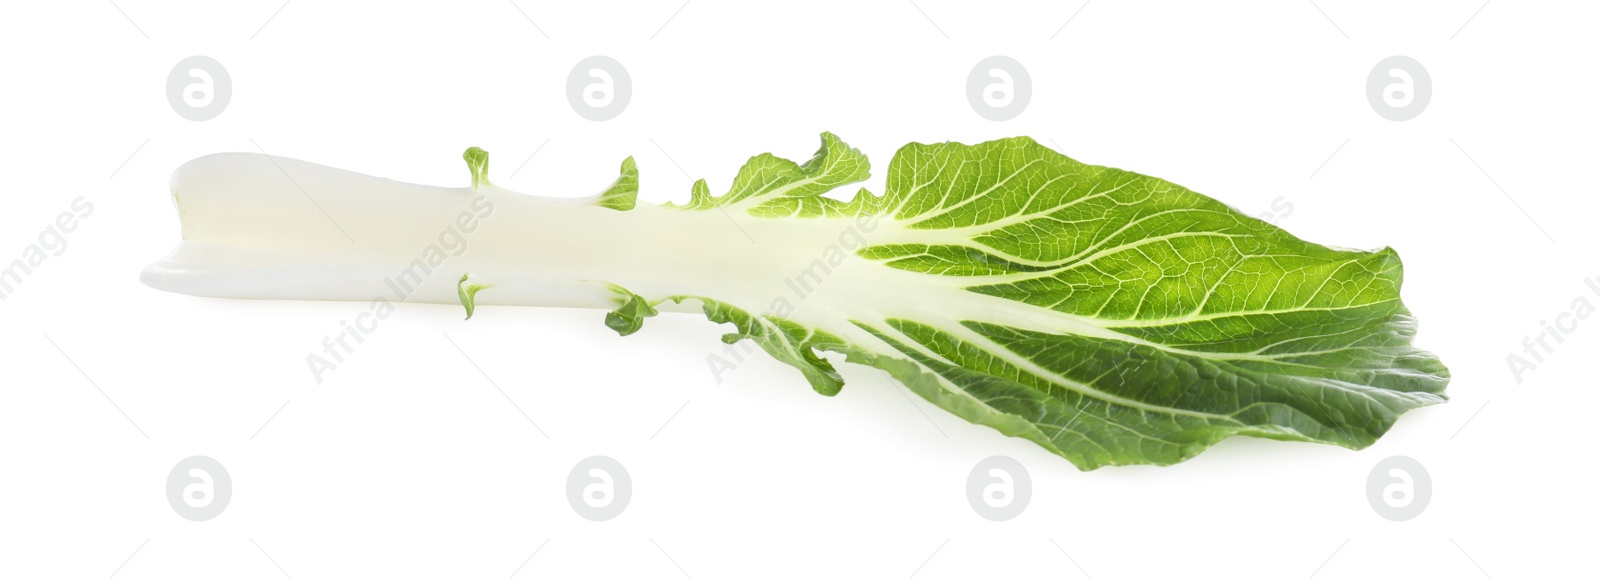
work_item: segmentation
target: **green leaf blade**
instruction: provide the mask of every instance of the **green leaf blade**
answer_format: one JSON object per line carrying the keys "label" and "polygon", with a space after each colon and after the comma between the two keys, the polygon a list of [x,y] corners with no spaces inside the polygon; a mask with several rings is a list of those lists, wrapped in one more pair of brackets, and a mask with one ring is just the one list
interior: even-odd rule
{"label": "green leaf blade", "polygon": [[[1081,163],[1023,137],[974,144],[907,144],[890,162],[883,196],[861,191],[847,201],[822,194],[870,175],[865,156],[828,133],[817,153],[803,164],[765,154],[750,159],[722,196],[698,180],[684,211],[722,211],[737,224],[793,224],[797,230],[837,232],[870,217],[879,223],[871,237],[813,281],[822,289],[788,312],[767,311],[774,296],[731,286],[657,296],[653,300],[699,300],[708,319],[736,327],[723,341],[752,340],[773,357],[798,369],[818,393],[834,395],[844,379],[822,352],[840,353],[850,362],[881,368],[923,398],[964,419],[1030,440],[1084,469],[1131,464],[1169,465],[1189,459],[1224,438],[1237,435],[1365,448],[1389,430],[1404,412],[1445,401],[1449,372],[1436,356],[1411,346],[1417,323],[1400,299],[1404,267],[1394,250],[1356,251],[1313,244],[1194,191],[1159,178]],[[606,320],[623,335],[637,331],[644,299],[634,295]],[[803,268],[825,252],[787,245],[772,256]]]}

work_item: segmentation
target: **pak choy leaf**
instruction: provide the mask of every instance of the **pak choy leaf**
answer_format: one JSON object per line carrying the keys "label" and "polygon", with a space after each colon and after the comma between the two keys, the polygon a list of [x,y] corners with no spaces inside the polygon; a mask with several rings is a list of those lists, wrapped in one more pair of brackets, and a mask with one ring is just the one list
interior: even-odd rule
{"label": "pak choy leaf", "polygon": [[[481,304],[607,307],[606,325],[627,336],[659,311],[699,309],[711,321],[732,324],[724,342],[749,340],[779,361],[797,368],[817,392],[832,396],[844,386],[837,359],[882,369],[928,401],[962,418],[1038,444],[1083,469],[1125,464],[1174,464],[1232,435],[1366,447],[1408,410],[1443,402],[1449,373],[1436,357],[1411,345],[1417,324],[1401,301],[1402,265],[1394,250],[1350,251],[1311,243],[1172,182],[1127,171],[1084,164],[1023,137],[976,143],[907,144],[889,161],[882,195],[861,190],[841,200],[823,194],[869,178],[867,157],[826,132],[819,152],[802,163],[767,154],[752,157],[720,195],[701,179],[683,204],[636,203],[641,177],[631,157],[603,193],[579,199],[520,195],[489,182],[486,151],[470,148],[471,187],[454,189],[402,184],[297,161],[251,154],[212,155],[188,163],[172,178],[186,237],[176,252],[145,271],[145,283],[172,291],[228,297],[368,300],[363,289],[379,278],[404,301],[464,304],[470,317]],[[283,172],[318,194],[326,214],[311,211]]]}

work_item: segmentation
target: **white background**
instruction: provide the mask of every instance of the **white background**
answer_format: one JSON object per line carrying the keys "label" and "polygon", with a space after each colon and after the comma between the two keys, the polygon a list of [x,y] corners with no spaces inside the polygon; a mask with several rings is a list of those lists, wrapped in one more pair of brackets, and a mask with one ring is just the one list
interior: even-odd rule
{"label": "white background", "polygon": [[[538,3],[485,0],[413,6],[374,2],[12,2],[0,8],[4,88],[0,258],[9,263],[81,194],[96,207],[69,242],[0,304],[0,489],[0,577],[501,577],[1000,576],[1457,577],[1572,576],[1591,566],[1596,507],[1592,445],[1600,316],[1585,321],[1519,385],[1505,359],[1578,297],[1600,304],[1582,280],[1600,275],[1596,192],[1589,174],[1600,154],[1594,4],[1571,2],[1089,2],[840,2]],[[685,199],[694,177],[721,191],[747,157],[764,152],[805,159],[829,129],[874,160],[873,191],[900,144],[1029,135],[1079,159],[1168,178],[1254,214],[1292,203],[1275,221],[1303,238],[1340,247],[1396,247],[1408,266],[1403,298],[1422,322],[1418,343],[1451,366],[1450,403],[1411,412],[1369,450],[1232,438],[1180,466],[1107,468],[1085,474],[1037,447],[946,415],[873,370],[846,365],[847,386],[835,399],[815,395],[794,370],[760,356],[717,381],[705,364],[723,330],[692,315],[663,315],[626,339],[603,327],[601,311],[487,307],[465,324],[457,307],[406,304],[319,386],[304,361],[365,304],[227,301],[160,293],[138,283],[138,272],[179,240],[166,177],[181,162],[210,152],[258,150],[412,182],[459,186],[469,177],[458,155],[469,145],[489,149],[496,183],[533,194],[588,195],[607,184],[623,156],[637,156],[646,201]],[[622,516],[601,524],[577,517],[563,494],[569,468],[587,455],[614,456],[631,472],[635,495]],[[973,63],[998,53],[1025,63],[1035,84],[1030,107],[1014,121],[988,122],[967,105],[964,83]],[[1022,516],[1000,524],[977,517],[964,496],[968,470],[988,455],[1010,455],[1030,469],[1034,498]],[[219,518],[197,524],[176,515],[164,496],[168,470],[187,455],[213,456],[232,473],[234,498]],[[1421,117],[1402,123],[1379,118],[1363,94],[1373,64],[1396,53],[1418,58],[1433,77],[1433,100]],[[1375,515],[1364,494],[1371,466],[1392,454],[1417,458],[1432,473],[1432,503],[1419,518],[1398,524]],[[581,119],[564,97],[568,69],[593,53],[622,61],[635,85],[630,108],[608,123]],[[163,92],[172,65],[195,53],[217,58],[233,76],[233,100],[219,118],[197,123],[176,115]]]}

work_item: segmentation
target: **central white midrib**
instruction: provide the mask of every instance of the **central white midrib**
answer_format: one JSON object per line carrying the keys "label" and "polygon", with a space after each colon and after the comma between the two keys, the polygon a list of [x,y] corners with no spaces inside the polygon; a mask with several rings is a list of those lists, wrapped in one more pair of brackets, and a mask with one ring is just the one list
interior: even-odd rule
{"label": "central white midrib", "polygon": [[[625,213],[592,206],[562,205],[538,209],[550,227],[557,223],[584,223],[581,235],[565,239],[571,250],[549,253],[531,263],[514,254],[463,266],[483,268],[491,272],[478,279],[495,286],[493,272],[510,265],[532,268],[546,278],[615,283],[655,301],[673,295],[700,296],[727,303],[753,314],[767,314],[779,299],[796,309],[788,318],[838,335],[851,332],[847,320],[929,319],[933,316],[993,323],[1033,331],[1070,334],[1149,347],[1175,354],[1217,361],[1277,362],[1281,356],[1187,350],[1153,342],[1115,331],[1118,321],[1079,316],[966,290],[969,279],[903,271],[858,256],[840,244],[839,235],[856,226],[853,218],[760,218],[730,212],[731,221],[711,210],[690,211],[643,205]],[[881,237],[905,236],[905,223],[880,219],[877,231],[862,233],[870,247]],[[481,294],[484,304],[569,305],[528,303],[489,289]],[[840,267],[826,265],[826,251],[835,244],[849,255]],[[527,245],[527,241],[482,239],[475,244]],[[662,309],[694,312],[696,307],[667,304]],[[594,246],[607,245],[611,251],[596,254]],[[763,241],[753,244],[738,231]],[[609,300],[595,305],[609,308]],[[444,299],[454,301],[453,292]]]}

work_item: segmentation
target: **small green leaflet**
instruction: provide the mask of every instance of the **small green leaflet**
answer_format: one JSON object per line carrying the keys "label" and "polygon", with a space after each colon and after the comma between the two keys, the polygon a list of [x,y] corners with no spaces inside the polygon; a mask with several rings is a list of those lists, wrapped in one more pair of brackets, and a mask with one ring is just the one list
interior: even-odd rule
{"label": "small green leaflet", "polygon": [[[698,301],[711,321],[734,325],[723,341],[751,340],[775,358],[799,369],[817,392],[832,396],[844,382],[823,351],[885,371],[925,399],[966,420],[1032,441],[1086,470],[1108,465],[1178,463],[1233,435],[1367,447],[1408,410],[1443,402],[1449,372],[1434,355],[1410,346],[1417,324],[1400,300],[1402,265],[1394,250],[1350,251],[1313,244],[1177,184],[1127,171],[1083,164],[1023,137],[974,144],[907,144],[890,161],[884,195],[860,191],[846,201],[821,195],[869,177],[867,158],[827,132],[816,155],[802,164],[766,154],[750,159],[723,195],[712,196],[705,181],[696,182],[687,204],[666,206],[676,211],[723,211],[738,223],[775,220],[809,228],[830,222],[842,231],[868,217],[875,224],[865,243],[831,263],[828,292],[817,294],[791,316],[768,312],[767,303],[730,290],[729,295],[640,295],[613,285],[617,306],[605,323],[625,336],[638,330],[662,302]],[[634,210],[639,174],[630,157],[615,184],[592,202],[616,211]]]}
{"label": "small green leaflet", "polygon": [[597,197],[596,204],[600,206],[621,211],[625,211],[633,208],[636,202],[638,186],[638,171],[633,157],[628,157],[623,162],[620,169],[620,174],[616,181]]}

